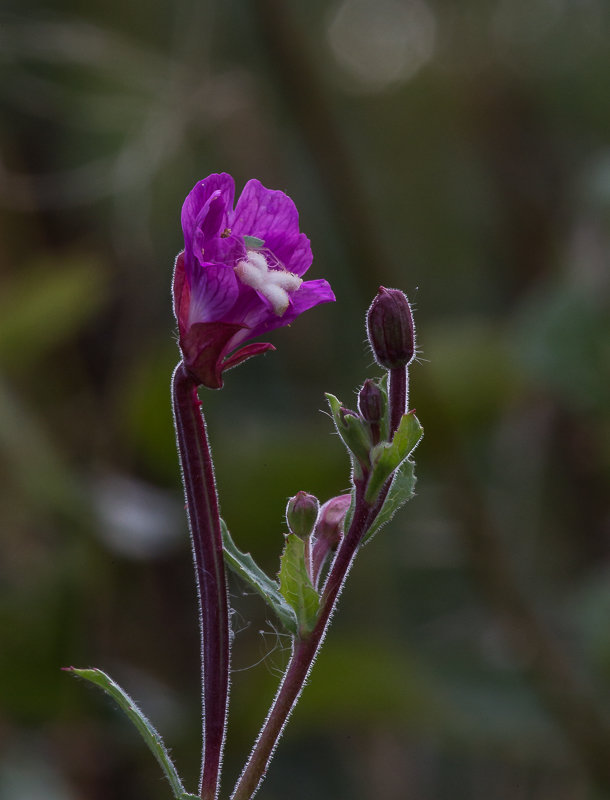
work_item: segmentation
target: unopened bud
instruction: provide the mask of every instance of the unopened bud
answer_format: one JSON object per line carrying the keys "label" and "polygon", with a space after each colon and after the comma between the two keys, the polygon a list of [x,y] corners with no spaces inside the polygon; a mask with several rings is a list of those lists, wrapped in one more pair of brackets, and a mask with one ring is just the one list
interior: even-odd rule
{"label": "unopened bud", "polygon": [[312,572],[314,586],[317,586],[321,572],[329,555],[337,549],[343,536],[345,518],[351,503],[351,494],[345,494],[329,499],[321,508],[315,530],[315,538],[312,555]]}
{"label": "unopened bud", "polygon": [[342,406],[339,411],[339,420],[342,424],[339,432],[351,452],[362,465],[367,465],[370,460],[370,450],[373,444],[370,433],[369,427],[363,417],[359,414]]}
{"label": "unopened bud", "polygon": [[321,507],[319,516],[315,531],[316,536],[316,540],[323,539],[327,541],[332,549],[336,548],[340,541],[343,530],[343,523],[351,502],[351,494],[348,493],[334,497],[329,500]]}
{"label": "unopened bud", "polygon": [[359,393],[358,400],[358,406],[363,418],[368,422],[372,424],[378,424],[382,419],[384,410],[383,405],[383,395],[381,390],[375,381],[371,379],[366,379]]}
{"label": "unopened bud", "polygon": [[413,319],[408,299],[402,291],[380,287],[377,295],[373,301],[367,313],[367,327],[368,337],[376,360],[379,365],[387,369],[394,369],[408,365],[414,357],[415,347],[415,332]]}
{"label": "unopened bud", "polygon": [[290,531],[302,539],[307,539],[313,531],[317,519],[320,506],[318,499],[314,496],[303,491],[299,491],[296,495],[289,500],[286,509],[286,520]]}

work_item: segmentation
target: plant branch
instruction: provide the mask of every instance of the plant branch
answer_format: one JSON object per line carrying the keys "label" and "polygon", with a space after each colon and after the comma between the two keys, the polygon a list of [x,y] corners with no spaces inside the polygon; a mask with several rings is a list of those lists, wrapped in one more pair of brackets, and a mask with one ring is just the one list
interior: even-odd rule
{"label": "plant branch", "polygon": [[[373,507],[365,501],[368,473],[362,479],[354,481],[356,495],[354,512],[349,529],[340,545],[322,591],[318,620],[312,632],[304,638],[295,638],[289,663],[269,713],[248,760],[245,768],[237,783],[231,800],[250,800],[256,792],[264,776],[287,721],[301,693],[323,640],[341,591],[358,550],[371,524],[381,509],[391,484],[391,477],[386,483]],[[390,438],[395,433],[406,407],[408,373],[406,367],[390,370],[389,412],[390,416]]]}
{"label": "plant branch", "polygon": [[296,703],[304,686],[327,629],[329,621],[354,558],[368,527],[371,509],[364,501],[364,486],[360,484],[357,488],[356,507],[351,526],[338,551],[322,592],[320,614],[314,630],[306,638],[294,640],[290,661],[267,718],[232,796],[232,800],[250,800],[258,789],[289,716]]}

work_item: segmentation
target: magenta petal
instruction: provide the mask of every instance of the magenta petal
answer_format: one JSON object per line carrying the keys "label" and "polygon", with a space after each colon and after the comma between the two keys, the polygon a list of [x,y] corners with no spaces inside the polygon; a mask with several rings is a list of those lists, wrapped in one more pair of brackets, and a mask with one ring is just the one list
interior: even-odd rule
{"label": "magenta petal", "polygon": [[311,265],[313,258],[310,241],[305,234],[301,234],[292,242],[287,242],[278,247],[277,255],[281,262],[291,272],[301,277],[305,274]]}
{"label": "magenta petal", "polygon": [[217,241],[225,241],[217,235],[226,227],[228,219],[225,201],[218,190],[208,199],[197,220],[193,238],[186,247],[187,253],[186,267],[188,280],[193,283],[198,272],[210,262],[216,262]]}
{"label": "magenta petal", "polygon": [[295,237],[299,235],[298,218],[298,212],[293,202],[286,194],[279,190],[270,190],[265,187],[257,180],[250,180],[246,184],[242,193],[238,200],[232,222],[233,232],[246,235],[250,231],[257,231],[253,235],[259,236],[265,240],[265,245],[269,246],[267,240],[269,236],[280,234],[284,237]]}
{"label": "magenta petal", "polygon": [[336,298],[330,284],[324,279],[317,279],[303,282],[298,290],[291,295],[291,302],[286,314],[293,319],[305,311],[319,304],[329,302],[334,302]]}
{"label": "magenta petal", "polygon": [[278,190],[269,190],[257,180],[250,180],[246,185],[238,201],[231,223],[233,234],[255,236],[263,240],[265,248],[273,253],[286,269],[301,276],[309,267],[312,260],[311,250],[308,238],[299,232],[299,223],[298,212],[294,203],[286,194]]}
{"label": "magenta petal", "polygon": [[187,246],[194,238],[197,226],[200,222],[200,216],[203,209],[210,198],[215,192],[219,192],[225,203],[226,209],[232,209],[234,200],[235,188],[233,178],[225,172],[211,175],[196,184],[185,200],[182,208],[181,219],[183,232]]}
{"label": "magenta petal", "polygon": [[201,212],[197,220],[197,233],[200,233],[202,237],[202,246],[209,239],[221,232],[226,225],[227,219],[226,206],[226,202],[220,191],[215,191],[206,203]]}
{"label": "magenta petal", "polygon": [[335,301],[335,296],[328,282],[323,279],[303,282],[298,290],[290,295],[290,305],[284,314],[280,318],[264,306],[258,309],[256,315],[250,314],[245,322],[249,329],[248,338],[255,338],[277,328],[289,325],[303,312],[314,307],[318,304]]}
{"label": "magenta petal", "polygon": [[239,295],[240,287],[233,268],[223,264],[197,265],[192,278],[190,297],[190,305],[188,321],[191,325],[198,322],[209,322],[226,317],[228,311],[232,309]]}

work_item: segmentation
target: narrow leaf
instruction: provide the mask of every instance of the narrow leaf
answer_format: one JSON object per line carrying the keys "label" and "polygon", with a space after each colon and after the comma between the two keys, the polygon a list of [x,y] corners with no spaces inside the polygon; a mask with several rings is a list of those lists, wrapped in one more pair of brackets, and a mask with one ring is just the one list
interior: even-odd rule
{"label": "narrow leaf", "polygon": [[414,496],[414,488],[416,483],[416,479],[414,471],[415,464],[408,457],[396,471],[394,478],[387,496],[379,513],[368,530],[363,541],[364,544],[371,539],[380,529],[384,525],[389,522],[399,508]]}
{"label": "narrow leaf", "polygon": [[368,424],[360,416],[350,412],[346,413],[340,401],[332,394],[326,392],[325,396],[329,404],[331,415],[338,433],[349,452],[356,475],[362,478],[362,465],[369,465],[369,455],[372,445]]}
{"label": "narrow leaf", "polygon": [[171,787],[174,797],[178,800],[194,797],[185,792],[180,778],[160,735],[144,714],[140,710],[130,696],[104,672],[98,669],[80,669],[71,667],[64,670],[78,677],[89,681],[102,689],[113,698],[135,726],[160,765]]}
{"label": "narrow leaf", "polygon": [[316,623],[319,606],[319,597],[312,585],[308,574],[305,562],[305,544],[296,534],[289,534],[286,538],[286,543],[284,551],[281,557],[279,577],[281,593],[296,614],[300,634],[305,635],[312,631]]}
{"label": "narrow leaf", "polygon": [[262,597],[274,612],[287,631],[292,634],[297,634],[297,619],[293,610],[283,597],[277,582],[268,577],[264,571],[257,565],[250,553],[244,553],[240,551],[232,540],[225,522],[221,519],[221,526],[225,561],[228,567],[239,576]]}
{"label": "narrow leaf", "polygon": [[391,442],[376,445],[372,454],[372,468],[365,495],[365,500],[370,504],[374,503],[386,481],[415,448],[423,434],[423,430],[416,416],[412,413],[404,414]]}
{"label": "narrow leaf", "polygon": [[330,393],[324,393],[330,408],[331,414],[336,425],[339,426],[340,422],[339,413],[342,406],[341,401],[335,396]]}

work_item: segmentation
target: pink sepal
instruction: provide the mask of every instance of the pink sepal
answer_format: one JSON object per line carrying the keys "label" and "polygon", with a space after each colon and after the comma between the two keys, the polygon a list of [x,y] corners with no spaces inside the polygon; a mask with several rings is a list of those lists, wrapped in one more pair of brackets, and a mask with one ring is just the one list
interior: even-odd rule
{"label": "pink sepal", "polygon": [[189,327],[180,343],[187,369],[198,382],[212,389],[223,388],[222,373],[225,366],[222,362],[224,351],[232,337],[244,327],[238,324],[221,322],[210,322],[206,323],[195,323]]}
{"label": "pink sepal", "polygon": [[223,362],[222,367],[223,371],[234,367],[254,356],[268,351],[272,351],[276,350],[275,346],[270,343],[252,343],[241,348],[230,356]]}

